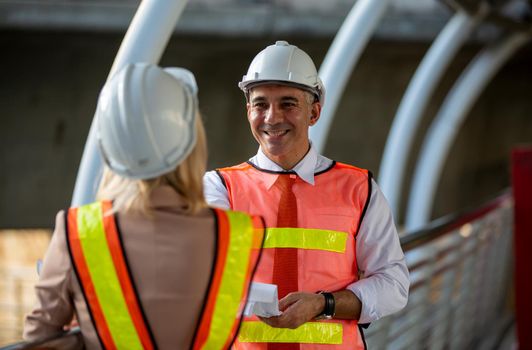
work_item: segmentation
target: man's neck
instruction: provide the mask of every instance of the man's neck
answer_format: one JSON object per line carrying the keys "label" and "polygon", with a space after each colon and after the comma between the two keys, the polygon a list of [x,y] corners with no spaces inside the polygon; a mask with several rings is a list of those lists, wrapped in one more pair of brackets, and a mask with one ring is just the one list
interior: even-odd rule
{"label": "man's neck", "polygon": [[267,154],[268,153],[263,152],[266,157],[273,162],[286,171],[292,170],[297,164],[303,160],[308,153],[311,147],[310,143],[307,148],[306,152],[302,155],[298,157],[272,157]]}

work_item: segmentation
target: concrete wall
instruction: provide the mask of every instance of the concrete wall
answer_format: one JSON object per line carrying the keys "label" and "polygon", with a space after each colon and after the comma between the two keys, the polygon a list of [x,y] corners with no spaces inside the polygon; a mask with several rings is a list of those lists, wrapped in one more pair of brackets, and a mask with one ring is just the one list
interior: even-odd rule
{"label": "concrete wall", "polygon": [[[4,31],[0,34],[2,76],[0,80],[0,228],[53,227],[55,211],[69,205],[80,159],[94,111],[98,92],[105,80],[121,40],[122,35],[100,34]],[[474,108],[453,146],[438,193],[434,215],[438,216],[479,202],[509,185],[508,156],[513,144],[532,141],[532,104],[528,103],[532,86],[532,49],[526,46],[496,77]],[[351,78],[341,104],[325,154],[331,158],[371,169],[377,176],[380,159],[392,119],[409,80],[428,46],[418,43],[372,41]],[[193,36],[173,38],[162,60],[163,66],[178,65],[191,69],[196,75],[200,88],[200,105],[206,124],[210,150],[209,167],[233,164],[248,159],[256,150],[256,145],[251,135],[246,121],[243,96],[236,86],[253,56],[265,46],[280,38],[238,39]],[[465,48],[450,68],[426,115],[425,126],[436,112],[446,92],[462,69],[479,48],[473,45]],[[331,38],[284,37],[308,52],[319,66],[330,43]]]}

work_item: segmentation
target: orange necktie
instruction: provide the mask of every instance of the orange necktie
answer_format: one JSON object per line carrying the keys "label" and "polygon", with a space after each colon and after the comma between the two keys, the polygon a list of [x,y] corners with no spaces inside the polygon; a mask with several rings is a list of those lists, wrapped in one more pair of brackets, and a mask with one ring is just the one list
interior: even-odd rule
{"label": "orange necktie", "polygon": [[[278,295],[280,299],[287,295],[288,293],[298,291],[298,271],[297,248],[276,248],[274,253],[273,270],[273,284],[278,285]],[[277,225],[278,228],[289,227],[297,227],[297,202],[294,194],[292,191],[292,187],[296,179],[296,175],[283,175],[278,176],[275,184],[281,191],[281,195],[278,208]],[[300,345],[296,343],[270,343],[267,350],[298,350]]]}

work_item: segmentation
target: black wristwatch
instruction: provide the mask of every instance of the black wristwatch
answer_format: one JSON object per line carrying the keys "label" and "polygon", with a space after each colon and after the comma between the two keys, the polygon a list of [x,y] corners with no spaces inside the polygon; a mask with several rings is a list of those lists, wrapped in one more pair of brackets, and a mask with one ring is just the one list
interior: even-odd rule
{"label": "black wristwatch", "polygon": [[321,291],[317,293],[320,294],[324,296],[325,300],[325,305],[323,311],[319,314],[317,315],[316,319],[331,319],[334,317],[335,313],[335,300],[333,294],[328,292]]}

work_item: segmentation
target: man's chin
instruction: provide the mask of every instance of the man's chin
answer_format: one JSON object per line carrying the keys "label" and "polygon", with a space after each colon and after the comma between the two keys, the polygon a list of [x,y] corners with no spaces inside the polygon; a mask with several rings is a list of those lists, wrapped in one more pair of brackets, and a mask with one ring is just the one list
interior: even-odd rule
{"label": "man's chin", "polygon": [[263,152],[265,153],[273,155],[271,156],[279,157],[289,153],[289,150],[285,143],[286,142],[266,142],[261,145]]}
{"label": "man's chin", "polygon": [[262,149],[266,156],[271,159],[275,161],[274,158],[277,159],[281,159],[286,157],[289,153],[290,152],[287,152],[285,147],[273,146],[266,147],[262,146]]}

